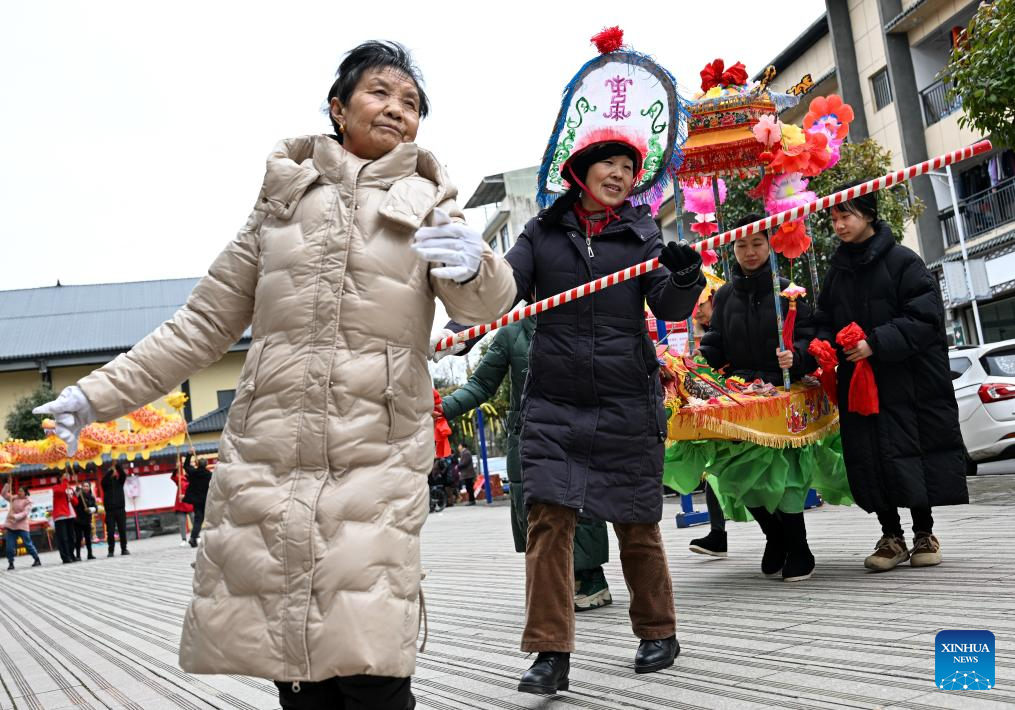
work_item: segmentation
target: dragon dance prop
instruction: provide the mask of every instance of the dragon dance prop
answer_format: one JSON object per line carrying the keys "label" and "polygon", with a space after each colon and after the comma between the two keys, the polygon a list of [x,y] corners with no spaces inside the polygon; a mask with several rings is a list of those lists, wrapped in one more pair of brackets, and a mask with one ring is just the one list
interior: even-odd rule
{"label": "dragon dance prop", "polygon": [[[806,204],[771,215],[765,218],[699,241],[690,246],[700,252],[722,246],[749,235],[769,229],[866,194],[883,189],[938,169],[989,151],[992,147],[990,141],[984,140],[967,147],[944,154],[915,165],[884,175],[861,184],[814,200]],[[493,322],[470,327],[437,343],[436,350],[443,350],[510,324],[639,276],[661,267],[657,258],[634,265],[526,306],[511,311]]]}
{"label": "dragon dance prop", "polygon": [[55,424],[50,420],[43,420],[43,427],[48,433],[45,439],[28,441],[14,440],[0,442],[0,471],[24,464],[36,464],[54,468],[61,468],[70,464],[101,463],[104,454],[115,459],[124,454],[131,458],[138,455],[147,460],[152,453],[171,445],[180,446],[188,437],[187,425],[180,411],[187,398],[185,394],[176,392],[165,399],[177,412],[169,414],[149,404],[126,415],[121,423],[116,422],[92,423],[80,431],[78,451],[72,456],[68,455],[66,444],[54,434]]}

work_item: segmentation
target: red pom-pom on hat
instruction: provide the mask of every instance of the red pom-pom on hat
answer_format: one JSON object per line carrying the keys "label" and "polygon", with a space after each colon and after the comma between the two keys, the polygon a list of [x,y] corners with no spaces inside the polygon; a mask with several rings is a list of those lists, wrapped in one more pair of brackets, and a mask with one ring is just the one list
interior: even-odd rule
{"label": "red pom-pom on hat", "polygon": [[622,47],[623,43],[623,30],[616,26],[604,28],[604,29],[591,37],[591,41],[596,47],[601,54],[605,54],[616,51]]}

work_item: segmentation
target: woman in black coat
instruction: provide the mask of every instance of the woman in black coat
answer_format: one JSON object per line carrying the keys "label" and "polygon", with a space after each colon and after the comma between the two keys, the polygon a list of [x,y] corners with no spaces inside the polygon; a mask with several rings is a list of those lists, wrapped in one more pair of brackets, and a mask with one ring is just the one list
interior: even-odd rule
{"label": "woman in black coat", "polygon": [[[792,380],[798,380],[816,365],[806,349],[813,336],[810,306],[802,300],[798,301],[792,351],[784,348],[777,331],[768,233],[760,232],[735,241],[734,250],[735,261],[730,280],[715,293],[711,323],[701,340],[700,353],[713,368],[723,368],[727,376],[738,376],[749,382],[758,379],[777,386],[783,383],[782,368],[788,369]],[[807,542],[801,495],[787,496],[777,510],[769,510],[748,496],[737,502],[746,505],[766,536],[767,542],[761,566],[766,577],[781,575],[785,581],[800,581],[810,578],[816,564]],[[751,214],[740,221],[738,227],[761,219],[760,215]],[[725,532],[713,535],[724,551],[726,545]],[[788,300],[781,297],[782,314],[788,313]],[[787,288],[791,283],[783,277],[780,290]],[[719,484],[721,490],[724,480],[720,471]]]}
{"label": "woman in black coat", "polygon": [[76,489],[77,502],[74,506],[75,514],[75,536],[76,540],[75,551],[76,560],[81,560],[81,551],[82,541],[86,546],[88,560],[95,559],[92,549],[92,515],[97,511],[97,504],[91,489],[90,482],[85,481]]}
{"label": "woman in black coat", "polygon": [[[918,255],[897,243],[887,223],[878,219],[876,194],[868,194],[831,209],[832,224],[842,242],[830,261],[815,316],[820,337],[833,343],[838,331],[855,321],[867,336],[849,351],[838,346],[838,390],[843,450],[851,492],[858,506],[877,514],[883,533],[873,554],[864,561],[868,569],[885,572],[909,558],[913,567],[936,565],[941,561],[940,544],[933,532],[932,506],[968,503],[965,479],[968,458],[962,440],[949,366],[942,301],[934,278]],[[868,359],[877,385],[880,413],[866,416],[848,411],[848,390],[857,362]],[[914,536],[912,552],[906,547],[898,507],[911,508]]]}
{"label": "woman in black coat", "polygon": [[526,560],[527,610],[521,650],[541,652],[523,678],[519,690],[548,693],[566,686],[567,657],[574,645],[574,586],[572,542],[578,516],[613,522],[620,544],[622,566],[631,594],[632,627],[641,641],[635,660],[636,672],[649,672],[670,666],[678,651],[671,581],[658,525],[662,509],[662,468],[667,426],[654,346],[646,333],[644,301],[658,318],[679,322],[689,316],[704,283],[698,254],[685,245],[662,244],[660,231],[646,207],[634,207],[625,200],[641,167],[641,154],[623,142],[602,142],[583,149],[564,163],[572,188],[528,224],[507,257],[514,270],[520,298],[544,298],[658,256],[665,267],[537,315],[522,403],[521,454],[525,502],[529,509]]}

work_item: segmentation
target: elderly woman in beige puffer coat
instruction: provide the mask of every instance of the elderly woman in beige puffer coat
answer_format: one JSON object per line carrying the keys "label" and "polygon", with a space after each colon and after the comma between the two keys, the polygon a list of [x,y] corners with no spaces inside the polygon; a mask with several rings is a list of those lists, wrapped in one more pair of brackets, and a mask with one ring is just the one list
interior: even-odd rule
{"label": "elderly woman in beige puffer coat", "polygon": [[272,152],[256,207],[236,239],[226,247],[174,317],[134,347],[39,409],[55,418],[58,434],[73,446],[81,426],[92,419],[109,420],[164,395],[195,372],[218,360],[252,324],[252,339],[221,442],[180,650],[180,665],[189,672],[253,675],[278,681],[283,708],[359,707],[403,709],[415,703],[409,690],[420,620],[420,530],[429,510],[427,476],[433,460],[432,393],[426,358],[437,296],[455,321],[475,323],[495,319],[513,305],[515,285],[510,266],[488,248],[480,235],[457,221],[456,191],[436,158],[412,142],[428,104],[410,55],[398,44],[370,41],[345,57],[329,99],[336,136],[311,136],[285,140]]}

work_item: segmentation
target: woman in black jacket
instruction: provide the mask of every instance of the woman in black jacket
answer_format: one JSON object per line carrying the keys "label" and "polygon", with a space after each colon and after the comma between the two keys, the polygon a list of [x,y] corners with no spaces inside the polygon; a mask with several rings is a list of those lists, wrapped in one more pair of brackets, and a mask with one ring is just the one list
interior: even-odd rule
{"label": "woman in black jacket", "polygon": [[91,489],[91,482],[85,481],[76,489],[77,502],[74,506],[75,512],[75,531],[76,535],[75,556],[77,560],[81,560],[81,551],[82,541],[86,546],[88,560],[95,559],[92,549],[92,515],[97,511],[97,504]]}
{"label": "woman in black jacket", "polygon": [[[813,335],[810,306],[802,300],[798,301],[793,350],[785,350],[778,336],[770,259],[770,247],[767,232],[760,232],[735,241],[734,247],[735,262],[729,282],[716,291],[710,329],[702,336],[700,353],[713,368],[723,368],[727,376],[738,376],[749,382],[759,379],[767,383],[782,385],[782,369],[788,369],[792,380],[796,381],[815,366],[806,348]],[[766,546],[761,566],[766,577],[782,574],[784,581],[801,581],[810,577],[814,568],[814,558],[808,546],[800,492],[784,497],[777,510],[768,510],[748,493],[736,503],[746,505],[766,536]],[[750,214],[740,221],[738,227],[761,219],[760,215]],[[718,470],[720,491],[729,483]],[[782,313],[788,313],[788,300],[781,297]],[[791,282],[783,278],[780,282],[780,290],[787,288]],[[725,549],[725,533],[721,543]]]}
{"label": "woman in black jacket", "polygon": [[526,559],[526,623],[521,650],[540,653],[522,679],[519,690],[547,694],[566,687],[570,653],[574,645],[574,584],[572,543],[578,516],[613,522],[620,544],[621,563],[631,595],[630,613],[634,632],[641,640],[635,659],[635,672],[650,672],[670,666],[678,651],[672,586],[658,524],[662,508],[662,466],[667,427],[655,350],[646,333],[644,301],[658,318],[679,322],[689,315],[704,284],[698,254],[685,245],[664,244],[647,206],[635,207],[626,201],[643,162],[641,154],[625,142],[598,142],[572,155],[563,167],[573,187],[528,224],[507,257],[514,270],[519,298],[544,298],[657,256],[665,267],[537,315],[522,402],[521,454],[525,503],[529,508]]}
{"label": "woman in black jacket", "polygon": [[[935,279],[918,255],[897,243],[887,223],[878,219],[876,194],[868,194],[830,209],[833,226],[842,243],[832,257],[815,314],[820,337],[834,344],[838,331],[855,321],[867,336],[853,348],[844,351],[838,344],[838,390],[843,450],[851,491],[857,504],[878,516],[883,534],[864,566],[873,571],[887,571],[909,558],[913,567],[936,565],[941,561],[940,543],[933,533],[932,506],[968,503],[965,479],[968,459],[961,436],[949,364],[942,303]],[[870,363],[878,391],[879,413],[866,416],[849,411],[849,386],[857,363],[865,359]],[[898,507],[910,507],[915,538],[911,551],[906,547]]]}

